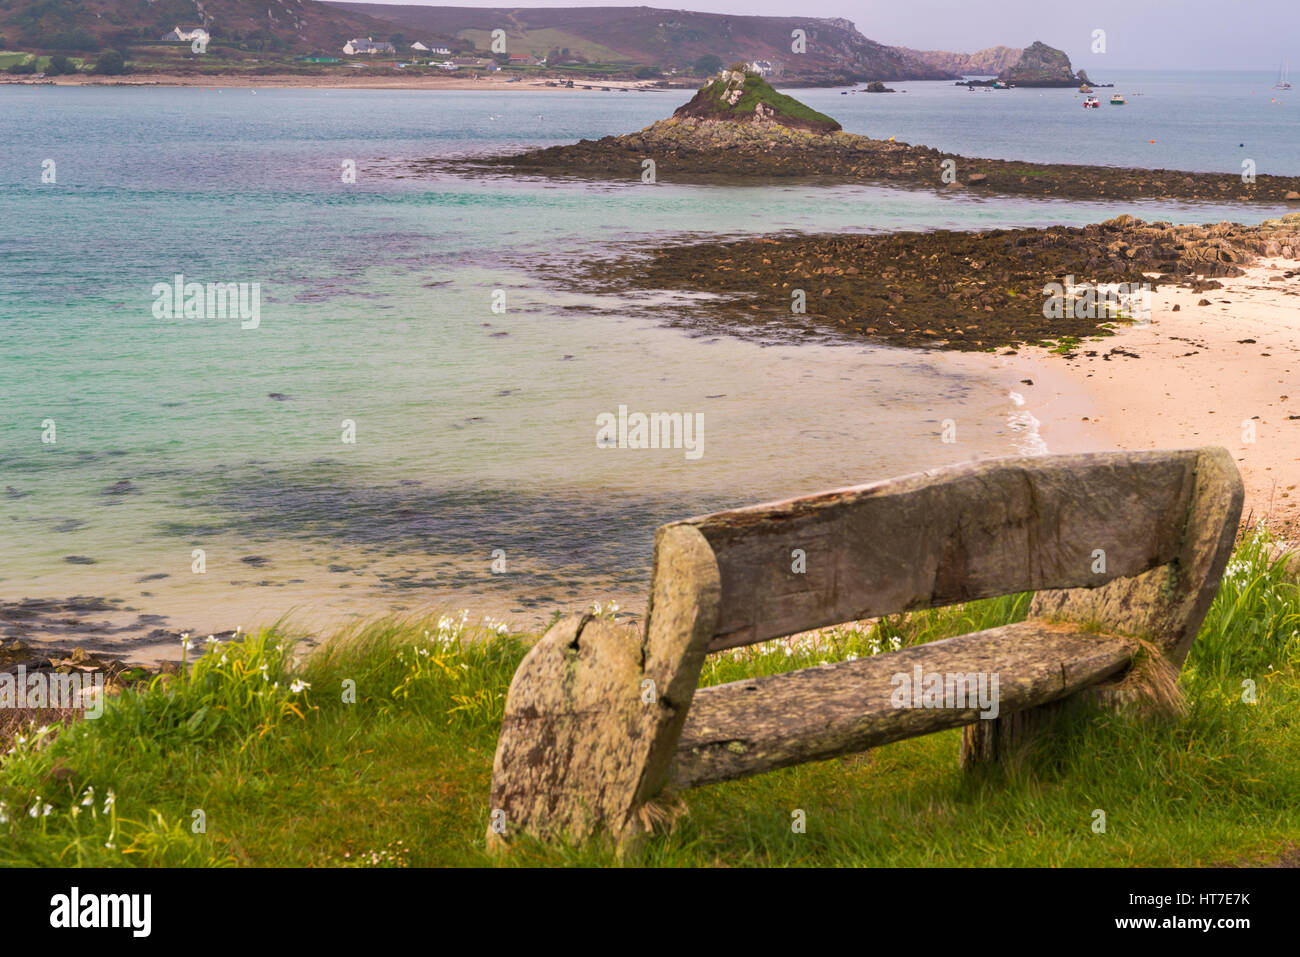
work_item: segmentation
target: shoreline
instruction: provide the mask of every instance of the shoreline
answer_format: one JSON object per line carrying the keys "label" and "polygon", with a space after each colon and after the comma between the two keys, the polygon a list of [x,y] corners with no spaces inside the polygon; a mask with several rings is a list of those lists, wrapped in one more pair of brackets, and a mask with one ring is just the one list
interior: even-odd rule
{"label": "shoreline", "polygon": [[507,83],[507,78],[496,74],[481,75],[477,79],[441,74],[437,75],[381,76],[275,74],[236,74],[205,75],[185,74],[128,74],[117,76],[78,75],[50,77],[39,80],[6,77],[0,79],[0,85],[79,87],[156,87],[322,89],[417,90],[503,92],[598,92],[605,88],[635,92],[680,93],[682,88],[656,87],[650,81],[630,80],[574,80],[574,87],[547,86],[545,80],[525,80]]}
{"label": "shoreline", "polygon": [[[1040,346],[1022,346],[1013,354],[952,353],[950,360],[967,368],[994,368],[1008,390],[1022,396],[1028,431],[1040,436],[1050,454],[1185,448],[1218,444],[1229,450],[1242,476],[1246,497],[1240,528],[1249,531],[1263,520],[1281,548],[1300,546],[1300,317],[1300,274],[1294,261],[1268,258],[1248,267],[1241,276],[1223,278],[1221,287],[1206,294],[1174,285],[1155,291],[1149,323],[1121,326],[1100,350],[1081,348],[1069,357]],[[1247,423],[1254,423],[1254,441],[1250,439]],[[1211,306],[1196,305],[1208,297]]]}
{"label": "shoreline", "polygon": [[[1204,294],[1180,287],[1166,287],[1155,292],[1150,323],[1121,327],[1110,341],[1124,350],[1110,357],[1098,354],[1059,358],[1040,348],[1026,348],[1024,357],[1006,357],[1009,371],[1040,369],[1049,364],[1089,395],[1095,411],[1080,415],[1071,451],[1130,450],[1216,445],[1228,448],[1241,472],[1246,495],[1241,527],[1252,527],[1262,519],[1281,541],[1300,541],[1300,274],[1294,261],[1270,257],[1245,269],[1245,275],[1220,279],[1223,287]],[[1065,430],[1065,417],[1057,415],[1053,421]]]}
{"label": "shoreline", "polygon": [[[1150,322],[1121,326],[1098,348],[1086,341],[1065,355],[1038,345],[994,352],[899,349],[922,357],[940,370],[986,378],[1009,401],[995,404],[956,399],[951,411],[962,437],[991,416],[1001,418],[1016,435],[1013,451],[964,453],[961,460],[1010,456],[1223,445],[1240,468],[1247,497],[1241,527],[1248,531],[1263,517],[1279,543],[1300,543],[1300,384],[1300,343],[1300,266],[1290,260],[1267,257],[1205,291],[1170,285],[1153,292]],[[640,616],[646,600],[644,586],[604,584],[578,575],[564,580],[577,594],[555,593],[555,601],[518,615],[522,591],[436,588],[430,593],[411,592],[408,599],[364,600],[350,608],[331,607],[339,586],[325,580],[307,580],[299,587],[241,590],[222,606],[220,627],[190,628],[193,624],[213,624],[213,608],[207,596],[197,592],[179,606],[172,600],[155,606],[145,595],[129,599],[48,596],[0,603],[0,623],[12,626],[2,641],[7,649],[21,639],[34,657],[70,657],[78,646],[98,659],[154,668],[179,657],[179,633],[187,627],[200,639],[212,631],[224,640],[237,628],[286,620],[292,632],[325,638],[374,618],[457,614],[466,607],[474,620],[488,616],[524,630],[541,630],[551,610],[589,608],[591,601],[617,602],[624,613]],[[1243,442],[1243,424],[1254,422],[1255,442]],[[825,489],[847,484],[828,480]]]}

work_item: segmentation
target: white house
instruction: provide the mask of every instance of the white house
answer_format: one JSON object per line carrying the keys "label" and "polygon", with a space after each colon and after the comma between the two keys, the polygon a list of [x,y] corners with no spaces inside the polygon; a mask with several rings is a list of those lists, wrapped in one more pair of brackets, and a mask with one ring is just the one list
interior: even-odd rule
{"label": "white house", "polygon": [[410,48],[417,51],[428,52],[429,48],[417,40],[415,43],[412,43]]}
{"label": "white house", "polygon": [[769,61],[763,60],[756,60],[747,65],[749,70],[764,77],[772,76],[774,72],[773,64]]}
{"label": "white house", "polygon": [[442,55],[449,56],[451,53],[450,48],[440,46],[438,47],[433,47],[430,52],[436,55]]}
{"label": "white house", "polygon": [[209,33],[201,27],[185,27],[177,26],[169,33],[159,39],[166,41],[192,42],[197,39],[206,44],[210,39]]}
{"label": "white house", "polygon": [[348,55],[356,55],[361,54],[374,55],[382,53],[395,55],[396,51],[392,43],[380,41],[380,42],[373,41],[373,37],[365,39],[353,39],[343,46],[343,52]]}

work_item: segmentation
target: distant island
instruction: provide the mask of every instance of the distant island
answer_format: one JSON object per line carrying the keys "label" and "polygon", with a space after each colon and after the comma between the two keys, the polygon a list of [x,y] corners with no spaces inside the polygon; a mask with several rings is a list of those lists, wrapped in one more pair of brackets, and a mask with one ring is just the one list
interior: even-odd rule
{"label": "distant island", "polygon": [[1039,163],[967,157],[931,148],[844,132],[837,121],[776,90],[765,79],[739,62],[715,75],[671,116],[637,132],[511,154],[460,160],[428,160],[416,165],[442,170],[634,180],[642,176],[645,160],[652,160],[659,181],[740,183],[793,178],[822,183],[867,182],[944,190],[970,189],[978,192],[1083,199],[1300,202],[1300,177],[1261,175],[1246,183],[1238,173],[1212,173]]}

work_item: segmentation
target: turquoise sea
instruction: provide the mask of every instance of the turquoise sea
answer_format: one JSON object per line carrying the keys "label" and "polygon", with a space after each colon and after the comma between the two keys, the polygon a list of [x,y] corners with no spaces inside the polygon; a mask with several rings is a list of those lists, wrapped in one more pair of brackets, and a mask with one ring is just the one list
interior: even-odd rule
{"label": "turquoise sea", "polygon": [[[857,345],[781,345],[723,337],[647,317],[642,303],[558,286],[554,273],[646,240],[787,230],[876,230],[1088,223],[1124,212],[1179,221],[1261,221],[1282,209],[996,200],[868,187],[720,187],[463,179],[415,172],[410,162],[624,133],[666,115],[687,97],[682,91],[645,93],[86,88],[2,85],[0,105],[0,635],[44,634],[14,603],[83,599],[73,611],[103,641],[146,652],[167,630],[217,631],[293,614],[312,630],[375,613],[471,607],[524,622],[609,597],[635,606],[645,587],[653,526],[673,518],[1025,448],[1028,438],[1003,381],[974,360]],[[1262,173],[1300,174],[1298,100],[1272,90],[1266,74],[1134,74],[1112,77],[1130,105],[1085,112],[1075,90],[974,92],[944,83],[901,83],[895,95],[794,91],[853,130],[980,156],[1235,171],[1250,157]],[[704,454],[596,447],[596,417],[619,409],[704,414]],[[154,287],[180,274],[187,282],[258,283],[261,319],[156,317]],[[939,422],[955,416],[963,425],[958,445],[939,442]]]}

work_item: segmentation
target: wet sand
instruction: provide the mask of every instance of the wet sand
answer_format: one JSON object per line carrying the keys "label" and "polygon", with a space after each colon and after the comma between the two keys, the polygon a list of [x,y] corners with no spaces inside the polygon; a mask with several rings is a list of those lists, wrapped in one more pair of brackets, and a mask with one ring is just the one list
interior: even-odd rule
{"label": "wet sand", "polygon": [[1120,327],[1104,344],[1086,344],[1069,359],[1040,348],[1022,347],[1017,355],[993,359],[1011,387],[1018,387],[1053,452],[1167,448],[1222,445],[1234,455],[1247,492],[1242,524],[1252,526],[1262,520],[1283,541],[1300,541],[1300,278],[1293,260],[1265,259],[1247,268],[1244,276],[1221,278],[1222,288],[1200,292],[1170,285],[1153,293],[1151,322]]}

